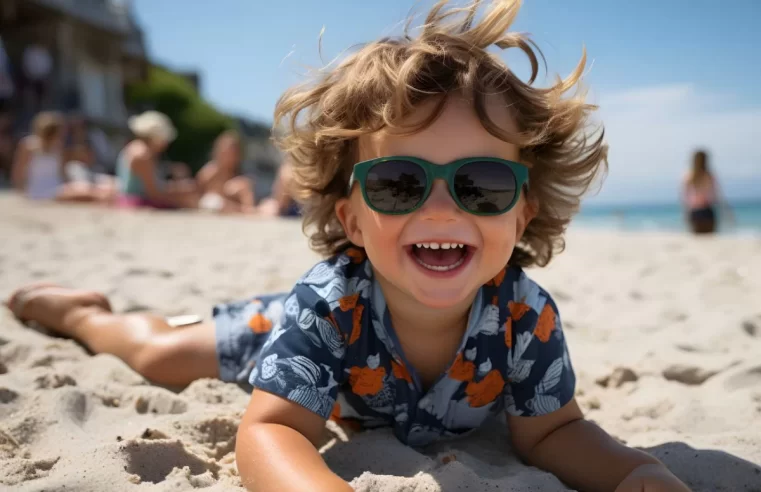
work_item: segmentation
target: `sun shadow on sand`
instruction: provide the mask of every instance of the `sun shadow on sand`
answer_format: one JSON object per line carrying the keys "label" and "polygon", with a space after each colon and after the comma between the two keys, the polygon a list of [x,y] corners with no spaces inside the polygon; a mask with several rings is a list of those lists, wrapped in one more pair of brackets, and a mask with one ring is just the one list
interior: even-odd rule
{"label": "sun shadow on sand", "polygon": [[722,451],[707,449],[695,449],[682,442],[670,442],[656,446],[643,449],[655,456],[667,465],[671,471],[688,484],[693,491],[761,492],[761,466]]}
{"label": "sun shadow on sand", "polygon": [[[421,451],[404,446],[387,430],[359,433],[346,442],[339,442],[322,454],[328,465],[347,481],[355,480],[353,484],[358,490],[397,490],[387,487],[389,476],[396,476],[394,486],[405,489],[437,487],[444,492],[466,490],[564,490],[562,483],[552,475],[521,463],[506,444],[505,428],[499,426],[489,426],[489,432],[481,429],[467,437],[433,445]],[[695,449],[682,442],[670,442],[643,449],[662,461],[695,492],[723,491],[732,492],[761,492],[761,466],[725,452],[708,449]]]}

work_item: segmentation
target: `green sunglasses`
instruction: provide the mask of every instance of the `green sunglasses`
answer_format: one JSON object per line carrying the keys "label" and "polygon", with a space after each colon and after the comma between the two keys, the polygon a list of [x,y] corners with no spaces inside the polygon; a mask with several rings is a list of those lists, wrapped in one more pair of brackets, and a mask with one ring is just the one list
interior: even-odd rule
{"label": "green sunglasses", "polygon": [[520,196],[521,187],[528,184],[529,171],[527,167],[517,162],[492,157],[476,157],[460,159],[444,165],[439,165],[416,157],[400,156],[389,156],[361,162],[355,165],[349,182],[348,193],[350,193],[354,183],[358,181],[366,204],[376,212],[389,215],[409,214],[420,208],[429,196],[435,180],[442,179],[447,183],[451,196],[461,209],[474,215],[489,216],[504,214],[514,207]]}

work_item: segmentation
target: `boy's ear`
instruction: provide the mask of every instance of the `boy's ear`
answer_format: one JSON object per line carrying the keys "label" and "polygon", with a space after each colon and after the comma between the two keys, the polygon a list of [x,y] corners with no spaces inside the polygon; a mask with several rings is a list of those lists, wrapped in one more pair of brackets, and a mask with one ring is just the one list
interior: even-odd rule
{"label": "boy's ear", "polygon": [[529,224],[537,216],[539,209],[539,203],[536,197],[528,192],[528,190],[524,190],[522,194],[521,201],[523,202],[523,206],[517,220],[517,239],[520,240]]}
{"label": "boy's ear", "polygon": [[350,198],[340,198],[335,205],[335,213],[345,232],[349,241],[355,245],[361,247],[365,247],[356,212]]}

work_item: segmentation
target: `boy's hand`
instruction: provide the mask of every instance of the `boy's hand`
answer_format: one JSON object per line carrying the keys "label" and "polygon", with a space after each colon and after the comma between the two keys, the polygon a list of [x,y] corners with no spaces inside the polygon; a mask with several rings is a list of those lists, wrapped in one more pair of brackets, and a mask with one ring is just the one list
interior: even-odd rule
{"label": "boy's hand", "polygon": [[690,492],[690,489],[666,468],[665,466],[657,464],[646,464],[635,468],[618,486],[614,492]]}

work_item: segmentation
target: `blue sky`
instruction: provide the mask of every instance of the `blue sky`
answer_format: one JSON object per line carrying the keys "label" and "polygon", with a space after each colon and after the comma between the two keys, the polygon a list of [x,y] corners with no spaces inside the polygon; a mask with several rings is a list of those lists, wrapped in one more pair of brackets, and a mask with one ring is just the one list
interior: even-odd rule
{"label": "blue sky", "polygon": [[[556,0],[526,0],[514,28],[531,33],[547,57],[550,76],[570,73],[585,46],[591,61],[585,81],[591,90],[591,98],[602,106],[598,116],[606,126],[610,149],[610,173],[597,201],[673,201],[680,177],[695,146],[708,147],[727,196],[761,198],[761,65],[757,47],[761,46],[761,1],[657,0],[622,1],[594,0],[571,2]],[[353,45],[398,31],[410,12],[424,13],[432,1],[386,0],[381,2],[296,0],[267,2],[250,0],[189,1],[185,0],[133,0],[138,18],[146,32],[150,57],[173,68],[200,70],[203,95],[221,109],[269,122],[276,100],[284,89],[301,79],[307,68],[321,65],[316,39],[324,26],[323,56],[326,63]],[[525,73],[526,64],[518,54],[505,57],[518,74]]]}

